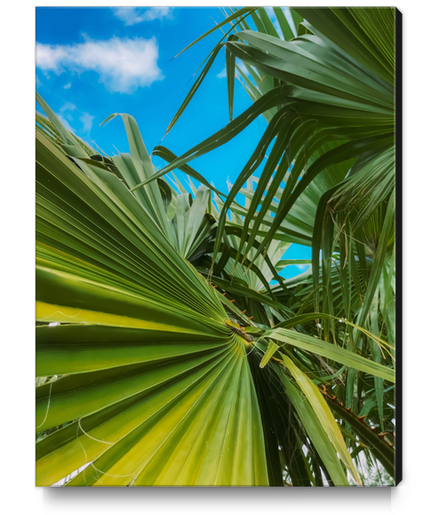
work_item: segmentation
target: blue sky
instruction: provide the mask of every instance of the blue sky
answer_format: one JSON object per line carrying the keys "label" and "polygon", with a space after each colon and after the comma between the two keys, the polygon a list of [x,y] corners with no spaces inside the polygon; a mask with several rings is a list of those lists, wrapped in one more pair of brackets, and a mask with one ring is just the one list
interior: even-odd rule
{"label": "blue sky", "polygon": [[[100,123],[113,112],[128,113],[135,117],[149,152],[160,143],[172,118],[185,98],[195,79],[194,75],[200,65],[222,36],[221,31],[216,31],[178,57],[173,59],[181,50],[225,17],[219,8],[93,8],[37,7],[36,12],[36,81],[38,91],[67,127],[94,146],[99,145],[108,155],[128,151],[127,139],[120,119],[115,119],[107,125],[99,127]],[[164,140],[163,144],[178,156],[229,123],[224,53],[220,52],[212,68],[192,101],[178,122]],[[261,116],[231,142],[189,163],[220,190],[227,192],[226,179],[234,182],[267,126],[265,120]],[[250,98],[237,81],[235,89],[234,117],[251,105]],[[311,258],[310,249],[293,244],[285,257],[292,258]],[[284,276],[291,276],[303,271],[289,266]],[[164,162],[154,159],[154,164],[160,168]]]}

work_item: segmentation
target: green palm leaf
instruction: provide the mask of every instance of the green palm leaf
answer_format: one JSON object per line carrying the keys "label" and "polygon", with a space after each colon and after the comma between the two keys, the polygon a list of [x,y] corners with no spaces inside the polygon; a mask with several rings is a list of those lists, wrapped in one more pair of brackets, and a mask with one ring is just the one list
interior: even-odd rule
{"label": "green palm leaf", "polygon": [[[105,122],[121,115],[131,151],[111,157],[100,154],[66,130],[42,98],[37,99],[47,116],[36,114],[37,221],[37,386],[36,391],[37,485],[50,485],[67,477],[69,486],[212,485],[348,485],[347,472],[360,485],[356,464],[361,450],[379,460],[390,474],[394,474],[392,445],[357,417],[366,415],[372,425],[392,430],[394,391],[383,382],[394,382],[394,132],[393,39],[394,9],[376,9],[376,19],[360,9],[292,9],[292,27],[279,7],[274,10],[280,28],[274,26],[264,8],[231,9],[219,27],[230,23],[229,35],[217,45],[168,129],[172,128],[197,91],[221,48],[226,50],[229,123],[216,134],[178,157],[162,146],[152,152],[168,162],[162,170],[155,171],[135,120],[127,114],[111,115]],[[261,114],[269,124],[228,195],[218,191],[187,163],[233,139]],[[255,103],[233,120],[235,72]],[[284,254],[293,241],[313,247],[312,261],[284,259]],[[286,266],[301,263],[312,265],[304,275],[286,281],[279,275]],[[185,188],[171,173],[177,168],[203,184]],[[245,208],[237,200],[239,192],[246,197]],[[259,179],[252,176],[263,165]]]}
{"label": "green palm leaf", "polygon": [[[213,289],[178,253],[166,238],[158,223],[117,177],[86,162],[82,171],[38,130],[37,135],[37,320],[38,376],[61,376],[37,388],[37,432],[47,435],[38,443],[37,478],[38,485],[51,485],[90,461],[92,465],[77,476],[71,484],[198,485],[267,485],[264,444],[256,395],[245,358],[247,341],[230,330],[229,320]],[[53,322],[62,324],[56,327],[46,326]]]}

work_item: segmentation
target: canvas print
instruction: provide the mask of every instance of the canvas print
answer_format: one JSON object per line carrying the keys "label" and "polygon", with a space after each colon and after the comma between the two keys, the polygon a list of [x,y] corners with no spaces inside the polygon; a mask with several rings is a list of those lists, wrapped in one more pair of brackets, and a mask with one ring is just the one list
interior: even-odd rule
{"label": "canvas print", "polygon": [[277,486],[282,487],[395,486],[401,479],[400,317],[401,237],[401,15],[395,8],[227,7],[215,8],[143,7],[91,8],[39,7],[36,16],[36,485],[61,487],[156,486]]}

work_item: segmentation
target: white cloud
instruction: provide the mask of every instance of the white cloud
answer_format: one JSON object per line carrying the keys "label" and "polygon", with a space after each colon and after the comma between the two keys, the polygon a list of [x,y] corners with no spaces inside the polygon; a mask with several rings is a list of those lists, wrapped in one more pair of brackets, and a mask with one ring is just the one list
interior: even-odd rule
{"label": "white cloud", "polygon": [[[250,74],[246,66],[242,60],[236,60],[236,64],[240,69],[246,76],[250,77]],[[238,72],[237,74],[236,72],[236,76],[239,76]]]}
{"label": "white cloud", "polygon": [[66,84],[62,87],[65,89],[69,89],[71,88],[71,84],[70,82]]}
{"label": "white cloud", "polygon": [[303,265],[297,265],[297,267],[300,271],[304,271],[308,269],[309,267],[309,265],[301,264]]}
{"label": "white cloud", "polygon": [[89,134],[92,128],[93,122],[95,117],[86,112],[83,112],[77,109],[77,107],[72,103],[67,101],[61,106],[57,115],[65,127],[70,131],[76,135],[76,130],[71,126],[71,122],[75,127],[78,126],[76,118],[78,118],[82,125],[81,129],[81,133]]}
{"label": "white cloud", "polygon": [[72,116],[71,112],[77,109],[75,105],[73,103],[69,102],[65,102],[59,111],[62,115],[65,118],[71,121],[73,120],[73,116]]}
{"label": "white cloud", "polygon": [[172,11],[172,7],[153,7],[144,9],[136,7],[121,7],[113,9],[114,13],[114,16],[123,21],[126,26],[134,25],[146,21],[152,21],[158,19],[162,19],[171,16]]}
{"label": "white cloud", "polygon": [[67,130],[68,130],[74,134],[75,134],[75,130],[72,128],[70,124],[61,113],[57,113],[57,115],[60,120]]}
{"label": "white cloud", "polygon": [[[243,61],[242,61],[238,59],[236,61],[236,65],[242,70],[245,75],[250,76],[248,71]],[[216,75],[216,77],[221,78],[226,78],[227,76],[226,66],[224,68],[221,72]],[[237,76],[240,74],[236,73],[236,77]]]}
{"label": "white cloud", "polygon": [[102,40],[98,41],[88,40],[83,43],[68,45],[51,45],[36,43],[36,65],[45,72],[52,71],[59,75],[66,70],[74,72],[93,71],[99,74],[100,80],[109,90],[124,93],[133,93],[138,87],[149,86],[154,82],[163,79],[162,73],[157,64],[158,56],[158,48],[157,41],[154,37],[148,40],[141,38],[131,39],[114,37],[109,40]]}
{"label": "white cloud", "polygon": [[88,113],[84,112],[80,117],[79,119],[82,123],[82,129],[85,133],[89,133],[90,132],[92,127],[93,121],[95,117],[91,115]]}

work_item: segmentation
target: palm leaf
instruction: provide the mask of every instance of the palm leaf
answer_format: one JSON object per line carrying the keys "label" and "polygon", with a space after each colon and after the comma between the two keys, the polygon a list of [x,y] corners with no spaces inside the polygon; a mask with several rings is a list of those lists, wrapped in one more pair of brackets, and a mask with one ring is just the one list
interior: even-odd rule
{"label": "palm leaf", "polygon": [[[42,134],[37,132],[37,321],[44,326],[37,329],[38,376],[60,376],[59,380],[37,387],[37,432],[47,435],[38,443],[37,485],[50,485],[91,461],[91,467],[78,474],[71,484],[186,485],[267,484],[264,444],[258,404],[249,369],[244,359],[247,342],[229,329],[229,320],[214,291],[174,249],[158,224],[117,177],[87,163],[94,179],[82,171]],[[51,322],[60,322],[60,326],[48,327]]]}

